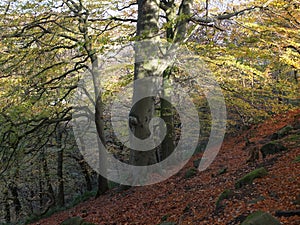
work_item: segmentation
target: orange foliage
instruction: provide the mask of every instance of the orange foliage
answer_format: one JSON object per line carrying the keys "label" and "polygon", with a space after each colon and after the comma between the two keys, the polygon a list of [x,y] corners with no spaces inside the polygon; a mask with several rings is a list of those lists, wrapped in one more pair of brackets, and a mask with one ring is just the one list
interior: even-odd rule
{"label": "orange foliage", "polygon": [[[150,186],[140,187],[134,187],[120,193],[113,190],[101,197],[80,204],[74,208],[53,215],[34,224],[49,225],[56,225],[71,216],[82,216],[86,221],[98,224],[147,224],[151,225],[160,223],[163,216],[169,221],[173,221],[179,224],[194,224],[209,225],[240,224],[239,218],[245,216],[254,211],[261,210],[268,212],[274,215],[276,210],[295,210],[298,206],[293,203],[300,191],[300,181],[299,177],[300,163],[291,162],[300,154],[300,143],[289,146],[289,142],[285,144],[290,150],[278,156],[269,156],[263,161],[257,162],[257,166],[264,166],[269,172],[268,176],[255,180],[253,184],[239,189],[234,190],[234,184],[237,179],[254,169],[256,165],[249,165],[245,164],[247,157],[247,151],[242,150],[244,145],[244,137],[253,131],[256,136],[251,139],[257,143],[282,127],[292,122],[294,115],[299,114],[300,110],[274,117],[263,124],[254,127],[237,137],[225,140],[219,154],[212,165],[205,171],[190,179],[184,179],[184,172],[193,165],[192,160],[177,174],[164,182]],[[224,207],[217,211],[215,206],[218,196],[226,189],[233,189],[233,197],[221,201]],[[287,225],[300,224],[299,216],[283,217],[279,218],[282,223]],[[228,167],[227,173],[218,176],[214,175],[224,166]],[[193,160],[199,158],[198,154]]]}

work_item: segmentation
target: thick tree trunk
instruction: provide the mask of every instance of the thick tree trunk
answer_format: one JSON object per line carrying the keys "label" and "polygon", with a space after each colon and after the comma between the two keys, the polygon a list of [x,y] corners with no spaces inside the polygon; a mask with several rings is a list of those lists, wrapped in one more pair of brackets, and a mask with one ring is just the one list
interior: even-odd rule
{"label": "thick tree trunk", "polygon": [[[104,129],[103,113],[104,109],[103,110],[104,104],[103,106],[101,92],[97,98],[95,109],[95,121],[98,135],[100,140],[98,141],[98,146],[100,149],[100,145],[99,141],[101,141],[104,146],[105,146]],[[97,189],[96,197],[98,197],[108,191],[108,182],[106,178],[101,174],[98,174],[98,191]],[[106,158],[102,155],[100,151],[99,152],[99,168],[101,167],[105,169],[106,167]]]}
{"label": "thick tree trunk", "polygon": [[107,179],[100,174],[98,174],[98,187],[97,192],[95,197],[97,198],[98,197],[101,195],[102,195],[108,191],[109,190],[108,183]]}
{"label": "thick tree trunk", "polygon": [[[174,118],[174,114],[171,102],[170,104],[171,98],[169,90],[171,88],[166,86],[167,82],[166,82],[169,78],[172,72],[172,68],[168,67],[163,74],[163,90],[161,102],[161,117],[166,124],[167,128],[167,133],[162,143],[160,153],[161,151],[161,160],[165,159],[172,153],[175,148],[175,137]],[[192,0],[183,0],[180,6],[178,14],[179,18],[176,25],[168,27],[166,32],[167,40],[170,42],[178,43],[184,41],[187,34],[187,26],[189,19]],[[165,10],[167,18],[167,22],[171,22],[170,24],[175,21],[177,16],[175,12],[176,6],[174,2],[170,2],[170,4],[165,6],[164,10]]]}
{"label": "thick tree trunk", "polygon": [[[159,28],[159,0],[138,0],[138,12],[137,35],[140,40],[147,40],[147,44],[137,44],[135,50],[136,58],[134,72],[134,79],[136,80],[157,75],[156,72],[157,65],[149,59],[155,56],[155,50],[157,46],[159,38],[158,34]],[[154,115],[154,107],[155,99],[152,97],[147,97],[136,103],[132,108],[130,115],[130,129],[135,137],[143,140],[149,137],[151,133],[150,131],[149,124]],[[142,166],[154,164],[157,162],[156,150],[142,151],[131,150],[130,160],[132,165]],[[147,93],[149,89],[154,87],[135,85],[133,96],[133,103],[143,93]],[[135,149],[140,149],[139,146],[135,146]],[[147,55],[147,53],[151,53],[151,55]]]}
{"label": "thick tree trunk", "polygon": [[177,23],[175,28],[174,37],[173,41],[176,43],[179,43],[184,41],[187,35],[187,26],[190,19],[191,13],[191,9],[193,2],[193,0],[182,0],[179,10],[178,15],[179,15],[179,19]]}
{"label": "thick tree trunk", "polygon": [[92,71],[94,79],[96,95],[95,114],[95,119],[96,127],[99,138],[98,142],[99,154],[99,169],[102,168],[102,173],[98,175],[98,188],[96,196],[97,197],[103,194],[107,191],[109,190],[108,183],[108,181],[104,173],[106,172],[106,166],[107,160],[105,156],[101,154],[100,148],[100,140],[101,142],[104,147],[106,143],[105,139],[104,130],[104,119],[103,115],[104,109],[104,105],[102,99],[102,93],[98,87],[97,85],[100,85],[100,82],[98,81],[99,77],[98,66],[98,61],[95,55],[92,58],[93,66]]}

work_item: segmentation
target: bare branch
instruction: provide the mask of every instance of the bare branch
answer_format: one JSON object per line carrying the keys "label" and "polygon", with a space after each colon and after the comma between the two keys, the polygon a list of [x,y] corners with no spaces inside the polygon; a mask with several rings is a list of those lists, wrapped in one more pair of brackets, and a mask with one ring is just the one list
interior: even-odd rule
{"label": "bare branch", "polygon": [[88,21],[90,22],[103,21],[107,21],[111,20],[116,21],[127,22],[136,23],[137,21],[137,19],[130,18],[124,19],[126,18],[111,17],[109,18],[103,18],[105,19],[101,18],[102,19],[98,18],[89,18]]}
{"label": "bare branch", "polygon": [[230,13],[226,13],[219,15],[217,15],[213,17],[199,17],[196,15],[191,18],[191,22],[192,20],[195,24],[196,23],[207,26],[208,25],[212,26],[216,21],[227,20],[232,19],[232,18],[243,14],[246,12],[250,12],[256,9],[263,9],[263,7],[257,6],[251,6],[253,7],[246,8],[239,11],[234,12]]}
{"label": "bare branch", "polygon": [[133,2],[128,5],[120,8],[119,8],[117,3],[117,10],[119,11],[123,11],[121,10],[127,9],[135,5],[137,5],[137,2]]}

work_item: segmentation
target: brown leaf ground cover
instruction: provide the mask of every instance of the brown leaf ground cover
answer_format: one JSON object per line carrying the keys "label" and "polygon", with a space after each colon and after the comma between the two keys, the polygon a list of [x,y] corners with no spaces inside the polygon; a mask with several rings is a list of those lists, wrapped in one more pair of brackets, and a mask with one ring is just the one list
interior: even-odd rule
{"label": "brown leaf ground cover", "polygon": [[[193,160],[198,159],[202,155],[195,155],[185,167],[178,173],[162,183],[143,187],[133,187],[128,190],[120,192],[113,190],[101,197],[84,202],[71,209],[57,213],[48,218],[37,221],[34,225],[57,225],[67,218],[75,216],[82,216],[86,221],[98,224],[133,224],[158,224],[164,220],[173,221],[179,224],[223,225],[240,224],[249,213],[259,210],[263,210],[274,215],[277,210],[295,210],[300,208],[295,202],[300,193],[300,163],[294,162],[295,158],[300,155],[300,140],[285,138],[280,141],[290,150],[286,152],[271,156],[252,164],[246,164],[248,153],[243,149],[246,135],[257,143],[266,141],[272,134],[293,121],[295,115],[300,113],[300,110],[274,117],[264,123],[254,127],[236,137],[227,137],[217,157],[211,166],[205,172],[199,172],[193,177],[188,179],[184,178],[185,171],[193,167]],[[234,188],[235,181],[254,169],[264,166],[269,171],[268,176],[254,180],[253,184],[247,185],[239,189]],[[293,225],[300,224],[300,216],[278,218],[282,224]],[[216,208],[216,203],[221,193],[227,189],[233,190],[228,198],[221,201],[220,207]],[[217,175],[219,170],[227,166],[227,171],[223,174]]]}

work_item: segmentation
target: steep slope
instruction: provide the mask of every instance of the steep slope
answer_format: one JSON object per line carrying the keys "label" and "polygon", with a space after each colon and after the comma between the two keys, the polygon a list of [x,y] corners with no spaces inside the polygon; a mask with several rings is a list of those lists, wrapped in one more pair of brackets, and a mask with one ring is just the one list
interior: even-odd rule
{"label": "steep slope", "polygon": [[[296,198],[300,193],[300,163],[293,160],[300,155],[300,141],[295,133],[280,140],[283,145],[288,148],[288,151],[267,157],[251,164],[247,164],[248,152],[244,149],[246,136],[256,143],[260,144],[268,141],[273,133],[288,124],[292,123],[296,114],[300,114],[300,110],[274,117],[264,123],[250,129],[237,137],[227,137],[220,152],[212,165],[204,172],[198,172],[192,178],[185,178],[185,172],[193,167],[193,160],[199,159],[201,155],[196,155],[180,172],[164,182],[155,185],[143,187],[134,187],[119,193],[113,190],[101,197],[84,202],[69,210],[61,212],[35,223],[43,225],[57,225],[69,217],[82,216],[86,221],[98,224],[160,224],[163,220],[173,221],[179,224],[206,224],[211,225],[220,224],[240,224],[249,213],[260,210],[274,214],[278,210],[299,210],[300,206],[295,203]],[[235,182],[253,169],[263,167],[269,172],[267,176],[257,179],[251,184],[238,189],[235,188]],[[278,217],[282,224],[293,225],[300,224],[300,216]],[[220,202],[220,207],[216,208],[216,203],[221,193],[226,189],[231,190],[229,196]]]}

